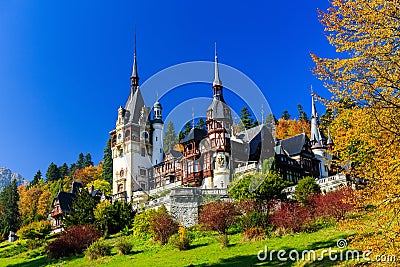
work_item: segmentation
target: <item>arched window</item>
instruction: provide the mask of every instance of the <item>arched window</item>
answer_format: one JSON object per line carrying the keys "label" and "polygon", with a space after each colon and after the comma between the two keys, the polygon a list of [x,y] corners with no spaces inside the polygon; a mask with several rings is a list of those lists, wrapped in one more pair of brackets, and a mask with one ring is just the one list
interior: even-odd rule
{"label": "arched window", "polygon": [[124,191],[124,189],[123,184],[119,184],[118,187],[118,193],[120,193]]}

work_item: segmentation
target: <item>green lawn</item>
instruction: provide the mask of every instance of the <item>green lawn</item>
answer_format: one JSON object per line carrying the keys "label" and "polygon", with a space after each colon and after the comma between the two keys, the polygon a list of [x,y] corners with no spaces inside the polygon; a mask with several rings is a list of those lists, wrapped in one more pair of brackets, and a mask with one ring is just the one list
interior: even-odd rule
{"label": "green lawn", "polygon": [[[160,266],[325,266],[335,266],[340,262],[331,262],[326,256],[322,261],[310,262],[303,261],[297,262],[288,261],[284,262],[278,261],[275,253],[272,261],[268,259],[262,262],[258,261],[257,256],[258,251],[264,249],[267,245],[268,251],[281,249],[288,250],[295,249],[299,251],[314,249],[317,253],[325,249],[336,248],[336,243],[338,239],[345,238],[353,233],[340,231],[334,228],[328,228],[314,233],[289,235],[279,238],[270,238],[262,241],[248,242],[243,242],[240,234],[230,236],[230,245],[226,248],[220,248],[220,245],[215,240],[213,236],[208,236],[198,237],[192,244],[192,248],[186,251],[180,251],[168,245],[162,246],[152,241],[133,240],[135,246],[130,255],[119,256],[114,248],[110,257],[105,257],[95,261],[89,261],[82,255],[66,258],[59,260],[52,260],[48,259],[44,256],[37,256],[40,250],[30,251],[26,251],[13,256],[6,254],[12,251],[16,251],[18,246],[12,245],[6,242],[0,244],[0,257],[9,256],[5,258],[0,258],[0,266],[118,266],[149,266],[153,267]],[[112,245],[117,239],[111,238],[106,240]]]}

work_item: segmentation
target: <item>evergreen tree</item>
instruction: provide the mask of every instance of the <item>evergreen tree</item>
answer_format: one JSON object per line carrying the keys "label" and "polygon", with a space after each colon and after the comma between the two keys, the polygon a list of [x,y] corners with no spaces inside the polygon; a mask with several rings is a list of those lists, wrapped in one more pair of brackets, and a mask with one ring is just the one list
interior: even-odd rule
{"label": "evergreen tree", "polygon": [[19,197],[16,180],[14,179],[11,184],[6,186],[0,194],[0,202],[2,206],[2,213],[0,217],[0,226],[3,234],[7,234],[9,230],[17,231],[19,227],[19,212],[18,205]]}
{"label": "evergreen tree", "polygon": [[177,135],[176,137],[174,126],[172,121],[169,121],[168,125],[167,123],[167,128],[165,133],[164,142],[164,151],[166,152],[170,149],[172,149],[178,142]]}
{"label": "evergreen tree", "polygon": [[85,166],[85,157],[83,153],[81,153],[78,155],[78,159],[76,163],[76,168],[79,169],[83,169]]}
{"label": "evergreen tree", "polygon": [[52,162],[49,166],[47,171],[46,174],[46,180],[49,181],[56,181],[60,179],[60,173],[58,168],[57,165]]}
{"label": "evergreen tree", "polygon": [[258,122],[257,122],[253,119],[251,114],[248,108],[247,107],[243,107],[241,110],[240,114],[240,118],[241,122],[240,123],[240,127],[245,129],[249,129],[253,127],[258,125]]}
{"label": "evergreen tree", "polygon": [[276,117],[271,113],[266,117],[265,124],[266,126],[273,135],[274,137],[275,133],[275,129],[276,129],[275,125],[277,121]]}
{"label": "evergreen tree", "polygon": [[207,131],[206,124],[203,118],[201,117],[198,121],[195,127],[199,129],[202,129],[206,131],[206,129]]}
{"label": "evergreen tree", "polygon": [[72,177],[73,177],[74,174],[77,169],[78,169],[76,163],[72,163],[71,165],[70,163],[69,172],[69,176]]}
{"label": "evergreen tree", "polygon": [[31,187],[37,185],[39,182],[41,178],[42,180],[42,175],[40,170],[39,169],[33,178],[34,179],[30,182],[29,187]]}
{"label": "evergreen tree", "polygon": [[295,197],[298,202],[303,205],[306,205],[309,197],[315,194],[321,193],[321,191],[320,187],[313,177],[308,176],[300,180],[299,181],[296,187],[294,194]]}
{"label": "evergreen tree", "polygon": [[65,226],[67,227],[75,225],[80,225],[91,224],[95,223],[94,210],[99,201],[97,198],[91,197],[87,189],[83,189],[77,193],[74,199],[71,209],[71,213],[65,215],[64,220]]}
{"label": "evergreen tree", "polygon": [[89,153],[87,153],[84,158],[84,167],[94,166],[92,165],[94,165],[92,159],[91,154]]}
{"label": "evergreen tree", "polygon": [[67,164],[65,162],[63,165],[59,167],[59,171],[61,179],[64,179],[65,176],[69,176],[69,169]]}
{"label": "evergreen tree", "polygon": [[308,122],[308,117],[306,113],[305,113],[303,108],[301,104],[298,104],[297,106],[299,114],[298,115],[298,119],[301,120]]}
{"label": "evergreen tree", "polygon": [[180,131],[179,134],[179,140],[181,140],[181,139],[186,137],[187,134],[191,131],[192,127],[191,122],[189,121],[187,122],[186,122],[183,128],[184,129]]}
{"label": "evergreen tree", "polygon": [[284,110],[282,114],[281,118],[285,120],[289,120],[291,117],[291,116],[287,110]]}
{"label": "evergreen tree", "polygon": [[111,184],[112,184],[113,174],[113,163],[111,145],[111,137],[110,137],[107,142],[105,149],[104,147],[103,162],[103,168],[102,177],[103,179]]}

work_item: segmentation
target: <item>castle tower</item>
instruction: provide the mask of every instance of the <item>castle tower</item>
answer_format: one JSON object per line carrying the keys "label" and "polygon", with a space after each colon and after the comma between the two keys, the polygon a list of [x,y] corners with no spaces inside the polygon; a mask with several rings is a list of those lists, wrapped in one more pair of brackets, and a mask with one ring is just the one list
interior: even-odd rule
{"label": "castle tower", "polygon": [[315,155],[315,156],[320,162],[319,166],[320,178],[328,177],[328,171],[326,153],[326,148],[324,145],[321,134],[319,130],[318,114],[317,113],[314,100],[314,96],[312,93],[312,103],[311,124],[311,136],[310,141],[311,139],[312,150]]}
{"label": "castle tower", "polygon": [[158,164],[162,162],[163,160],[163,130],[164,124],[162,120],[162,107],[158,100],[154,103],[153,110],[153,116],[152,125],[153,129],[152,140],[152,164],[153,166]]}
{"label": "castle tower", "polygon": [[232,123],[231,109],[226,104],[223,95],[223,85],[219,75],[218,56],[215,47],[215,69],[213,85],[213,99],[211,104],[207,110],[206,122],[208,130],[208,138],[210,142],[211,156],[214,165],[213,168],[213,173],[211,177],[205,177],[203,187],[208,188],[226,188],[230,180],[230,134]]}
{"label": "castle tower", "polygon": [[130,88],[130,92],[125,107],[118,108],[118,117],[116,123],[116,128],[110,132],[113,163],[113,191],[114,199],[120,201],[132,201],[134,192],[138,190],[147,190],[149,177],[148,169],[152,166],[151,157],[151,151],[149,115],[150,109],[146,107],[139,87],[139,80],[136,56],[136,40],[135,46]]}

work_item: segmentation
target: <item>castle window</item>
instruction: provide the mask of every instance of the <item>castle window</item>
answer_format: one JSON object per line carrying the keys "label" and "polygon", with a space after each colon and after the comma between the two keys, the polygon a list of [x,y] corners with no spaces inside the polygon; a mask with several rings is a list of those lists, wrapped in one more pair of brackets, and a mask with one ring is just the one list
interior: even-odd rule
{"label": "castle window", "polygon": [[158,137],[156,135],[156,141],[158,141]]}
{"label": "castle window", "polygon": [[162,149],[160,147],[160,153],[162,153]]}
{"label": "castle window", "polygon": [[124,156],[123,151],[123,149],[120,149],[119,153],[119,157],[123,157]]}
{"label": "castle window", "polygon": [[145,148],[141,148],[141,156],[144,157],[145,157],[146,153],[145,152]]}
{"label": "castle window", "polygon": [[139,171],[140,176],[146,176],[146,169],[142,168],[140,168]]}
{"label": "castle window", "polygon": [[123,184],[119,184],[118,187],[118,193],[124,192],[123,191]]}

